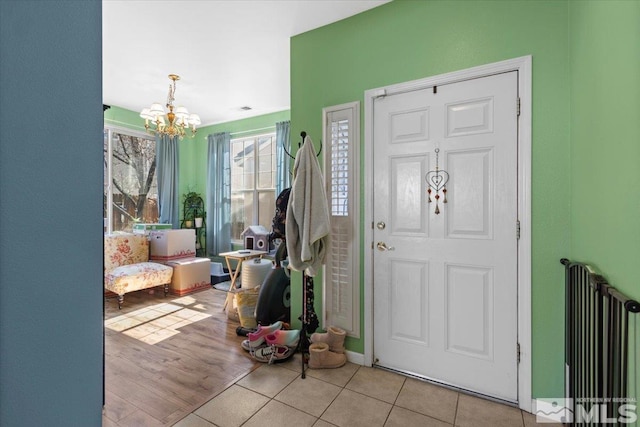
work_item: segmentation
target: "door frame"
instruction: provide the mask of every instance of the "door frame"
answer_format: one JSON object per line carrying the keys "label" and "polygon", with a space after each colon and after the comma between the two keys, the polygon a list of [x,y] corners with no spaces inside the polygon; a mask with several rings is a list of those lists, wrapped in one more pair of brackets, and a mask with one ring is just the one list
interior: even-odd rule
{"label": "door frame", "polygon": [[[518,282],[518,320],[518,342],[520,346],[520,362],[518,366],[518,407],[531,413],[532,406],[531,393],[531,196],[531,155],[532,55],[521,57],[397,84],[366,90],[364,96],[364,228],[363,232],[364,248],[373,248],[373,181],[373,120],[374,100],[378,97],[473,79],[511,71],[518,71],[518,92],[520,100],[520,112],[518,124],[518,185],[517,192],[518,216],[520,223],[520,238],[518,242],[518,272],[517,276]],[[373,366],[373,249],[364,258],[364,365]]]}

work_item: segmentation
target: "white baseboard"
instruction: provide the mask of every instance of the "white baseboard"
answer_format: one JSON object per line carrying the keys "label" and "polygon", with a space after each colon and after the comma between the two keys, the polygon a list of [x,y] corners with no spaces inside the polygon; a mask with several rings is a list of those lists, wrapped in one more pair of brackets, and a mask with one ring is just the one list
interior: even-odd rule
{"label": "white baseboard", "polygon": [[345,351],[345,354],[349,362],[360,365],[364,365],[364,354],[354,352],[350,351]]}

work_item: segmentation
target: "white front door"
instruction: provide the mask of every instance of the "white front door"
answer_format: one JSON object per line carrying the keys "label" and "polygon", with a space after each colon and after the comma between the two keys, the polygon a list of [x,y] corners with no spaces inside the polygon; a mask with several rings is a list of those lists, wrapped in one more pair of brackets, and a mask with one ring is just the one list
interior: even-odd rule
{"label": "white front door", "polygon": [[[374,364],[421,376],[501,399],[517,402],[517,97],[517,75],[516,71],[430,88],[381,97],[375,100],[373,116],[373,236]],[[435,193],[432,189],[430,204],[426,179],[428,172],[436,170],[436,148],[439,152],[438,167],[449,174],[445,204],[442,190],[438,202],[440,213],[436,214]]]}

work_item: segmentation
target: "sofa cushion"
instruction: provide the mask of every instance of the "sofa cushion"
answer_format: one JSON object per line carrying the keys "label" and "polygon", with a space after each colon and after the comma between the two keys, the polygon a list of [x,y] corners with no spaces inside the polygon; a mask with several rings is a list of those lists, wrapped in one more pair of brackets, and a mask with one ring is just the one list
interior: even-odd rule
{"label": "sofa cushion", "polygon": [[170,283],[172,277],[173,271],[172,267],[152,262],[142,262],[137,264],[124,265],[117,267],[105,272],[104,284],[105,288],[119,295],[134,291]]}
{"label": "sofa cushion", "polygon": [[149,261],[149,242],[145,235],[139,235],[124,233],[116,234],[105,235],[104,240],[104,270],[107,272],[117,267],[125,265]]}

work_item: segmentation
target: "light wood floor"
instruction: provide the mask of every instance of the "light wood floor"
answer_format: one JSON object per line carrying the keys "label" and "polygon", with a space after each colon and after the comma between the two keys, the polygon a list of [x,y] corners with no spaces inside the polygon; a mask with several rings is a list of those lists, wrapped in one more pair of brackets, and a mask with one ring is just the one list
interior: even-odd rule
{"label": "light wood floor", "polygon": [[[122,309],[118,311],[116,299],[107,299],[105,310],[105,367],[106,388],[103,426],[141,426],[172,425],[254,369],[259,365],[239,345],[245,337],[237,336],[235,330],[239,323],[227,319],[222,309],[226,293],[215,289],[208,289],[183,297],[169,295],[165,298],[161,291],[142,291],[126,294]],[[154,326],[166,328],[152,333]],[[180,324],[175,322],[184,318]]]}

